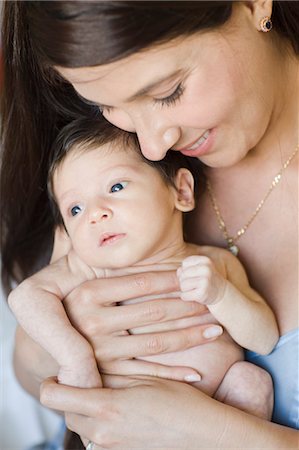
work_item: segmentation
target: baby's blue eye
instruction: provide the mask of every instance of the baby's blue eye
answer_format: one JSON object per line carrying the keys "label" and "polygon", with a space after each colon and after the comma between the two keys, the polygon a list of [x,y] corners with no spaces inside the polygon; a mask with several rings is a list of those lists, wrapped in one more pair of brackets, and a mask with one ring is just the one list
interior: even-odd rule
{"label": "baby's blue eye", "polygon": [[115,192],[119,192],[120,191],[126,187],[128,183],[126,182],[120,182],[115,184],[111,187],[111,188],[110,192],[115,193]]}
{"label": "baby's blue eye", "polygon": [[82,208],[80,206],[76,205],[73,207],[72,207],[70,211],[72,216],[76,216],[81,210],[82,212]]}

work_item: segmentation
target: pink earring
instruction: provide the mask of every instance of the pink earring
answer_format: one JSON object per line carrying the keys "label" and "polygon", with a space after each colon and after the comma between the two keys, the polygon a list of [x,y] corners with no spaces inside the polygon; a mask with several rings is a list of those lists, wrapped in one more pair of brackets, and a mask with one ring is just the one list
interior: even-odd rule
{"label": "pink earring", "polygon": [[260,28],[262,32],[269,32],[272,28],[272,22],[270,17],[266,16],[260,20]]}

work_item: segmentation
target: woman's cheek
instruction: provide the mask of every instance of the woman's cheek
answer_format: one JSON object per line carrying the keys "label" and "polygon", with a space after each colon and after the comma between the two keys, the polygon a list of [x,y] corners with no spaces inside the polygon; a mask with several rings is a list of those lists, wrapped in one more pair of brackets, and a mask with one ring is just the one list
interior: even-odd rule
{"label": "woman's cheek", "polygon": [[103,115],[107,121],[121,129],[130,132],[135,132],[136,130],[133,122],[131,118],[127,112],[120,110],[105,111],[104,109],[103,114]]}

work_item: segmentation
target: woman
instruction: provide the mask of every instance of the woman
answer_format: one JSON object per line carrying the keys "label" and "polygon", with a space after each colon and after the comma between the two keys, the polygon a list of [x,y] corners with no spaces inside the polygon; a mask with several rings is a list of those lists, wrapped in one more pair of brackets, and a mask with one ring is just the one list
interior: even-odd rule
{"label": "woman", "polygon": [[[161,367],[140,369],[137,362],[126,358],[179,349],[204,341],[204,332],[214,330],[209,325],[201,334],[195,326],[178,332],[174,319],[191,315],[191,304],[159,300],[151,304],[123,306],[123,314],[117,323],[111,304],[147,293],[162,294],[176,289],[176,280],[171,273],[147,274],[138,279],[108,280],[92,282],[76,290],[66,301],[69,313],[75,325],[92,343],[99,361],[104,362],[110,373],[125,375],[140,373],[144,377],[103,376],[107,387],[118,389],[82,390],[56,385],[53,380],[43,383],[42,402],[66,413],[67,424],[86,441],[96,442],[95,448],[254,448],[296,448],[298,436],[290,427],[298,427],[297,350],[298,346],[297,297],[297,232],[296,213],[298,130],[298,75],[299,9],[296,2],[277,2],[258,0],[254,2],[172,2],[132,2],[10,2],[6,5],[4,34],[7,65],[7,92],[4,98],[3,129],[6,146],[3,167],[3,192],[11,192],[5,198],[4,217],[6,229],[3,248],[3,263],[7,283],[11,278],[19,280],[42,263],[41,256],[50,246],[52,224],[45,192],[45,183],[50,144],[60,126],[77,114],[87,114],[96,107],[116,126],[137,133],[144,155],[153,160],[162,158],[168,149],[197,157],[206,164],[207,188],[188,227],[188,234],[195,242],[226,246],[238,255],[247,269],[253,286],[267,298],[276,315],[282,337],[275,351],[268,357],[248,355],[250,359],[268,368],[274,381],[276,401],[273,420],[282,425],[264,422],[208,398],[188,385],[149,377],[153,375],[164,376]],[[54,365],[19,331],[16,348],[16,365],[22,384],[35,393],[40,381],[56,371]],[[142,335],[126,336],[126,329],[142,328]],[[63,243],[58,242],[57,253],[63,252]]]}

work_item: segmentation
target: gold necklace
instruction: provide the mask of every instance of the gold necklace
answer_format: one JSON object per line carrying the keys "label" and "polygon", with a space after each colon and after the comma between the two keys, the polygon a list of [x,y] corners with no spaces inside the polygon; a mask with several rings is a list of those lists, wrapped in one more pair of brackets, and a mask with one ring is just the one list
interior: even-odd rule
{"label": "gold necklace", "polygon": [[238,230],[235,236],[230,236],[216,200],[211,184],[209,180],[206,181],[207,191],[215,213],[217,220],[219,228],[221,231],[225,240],[226,240],[228,250],[236,256],[238,255],[239,249],[235,242],[244,234],[255,219],[273,190],[277,186],[281,180],[283,172],[288,166],[298,151],[299,147],[299,143],[291,155],[285,162],[282,166],[280,170],[274,177],[270,185],[270,186],[262,200],[260,201],[252,215],[242,228]]}

